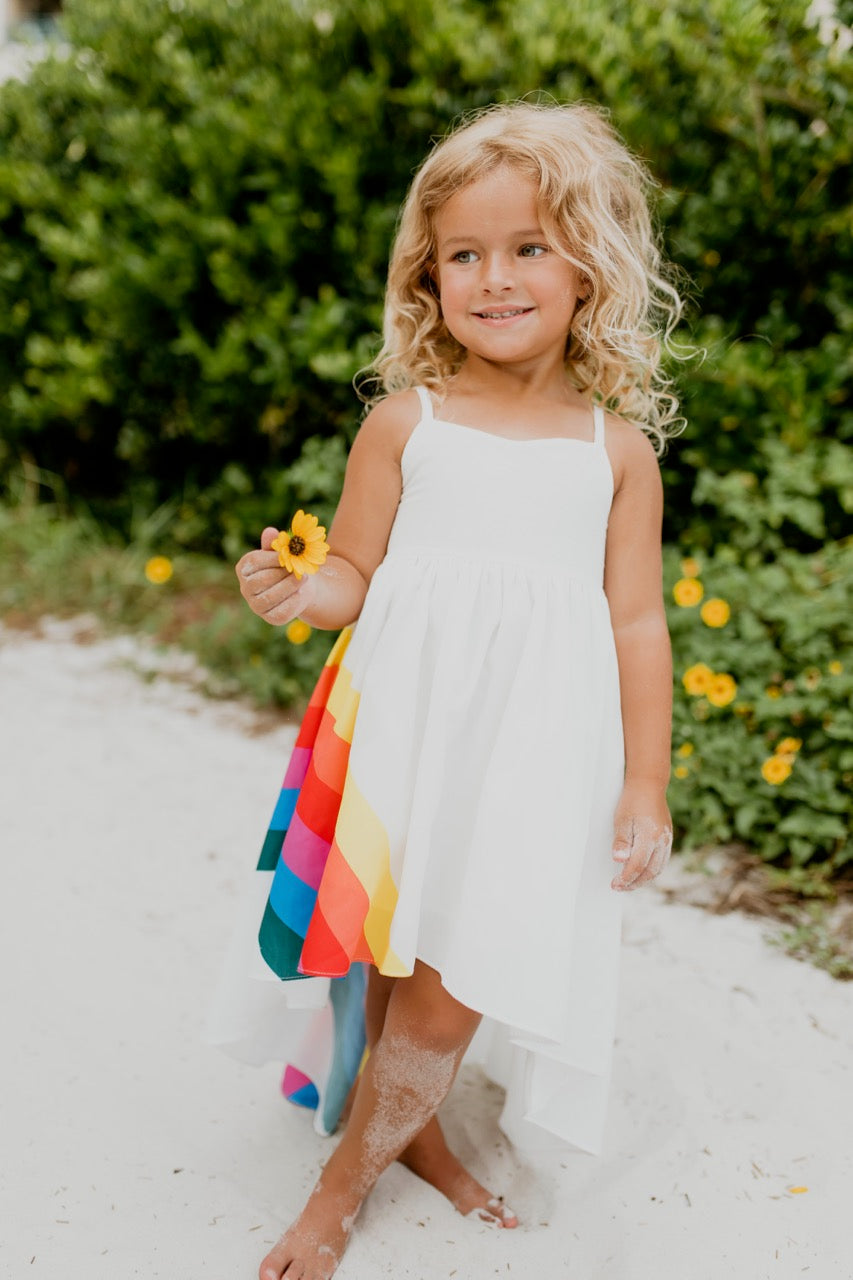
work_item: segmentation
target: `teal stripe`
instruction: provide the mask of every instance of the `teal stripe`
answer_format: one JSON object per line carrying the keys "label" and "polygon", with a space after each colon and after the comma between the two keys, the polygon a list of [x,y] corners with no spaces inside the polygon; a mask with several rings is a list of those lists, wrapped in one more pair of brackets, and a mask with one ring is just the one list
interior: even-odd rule
{"label": "teal stripe", "polygon": [[261,871],[275,871],[280,856],[286,831],[270,828],[267,832],[257,865],[256,870]]}
{"label": "teal stripe", "polygon": [[307,976],[299,973],[298,966],[304,940],[280,920],[268,903],[266,907],[259,931],[259,945],[263,959],[278,977],[284,979],[294,979]]}

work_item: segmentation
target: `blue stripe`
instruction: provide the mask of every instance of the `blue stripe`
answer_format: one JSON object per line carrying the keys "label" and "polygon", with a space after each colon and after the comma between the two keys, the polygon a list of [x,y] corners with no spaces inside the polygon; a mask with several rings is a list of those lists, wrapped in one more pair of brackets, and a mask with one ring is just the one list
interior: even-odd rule
{"label": "blue stripe", "polygon": [[286,1095],[288,1101],[296,1105],[312,1109],[317,1109],[319,1102],[319,1095],[316,1086],[311,1083],[303,1086],[293,1093]]}
{"label": "blue stripe", "polygon": [[269,824],[269,828],[285,831],[289,828],[299,793],[297,788],[288,788],[281,791]]}
{"label": "blue stripe", "polygon": [[278,918],[303,938],[306,934],[317,896],[317,891],[297,877],[281,859],[276,869],[269,898],[269,903]]}

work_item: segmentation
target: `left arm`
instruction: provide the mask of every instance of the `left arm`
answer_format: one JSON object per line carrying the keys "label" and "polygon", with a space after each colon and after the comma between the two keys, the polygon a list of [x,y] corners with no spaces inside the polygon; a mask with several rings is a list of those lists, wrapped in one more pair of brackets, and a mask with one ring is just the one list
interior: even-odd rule
{"label": "left arm", "polygon": [[661,536],[663,493],[657,458],[649,440],[636,428],[621,423],[610,433],[618,451],[620,475],[609,518],[606,550],[604,588],[608,600],[618,660],[626,766],[624,786],[614,819],[614,860],[621,865],[611,885],[616,890],[633,889],[653,879],[666,864],[672,845],[672,824],[665,797],[670,774],[672,697],[672,656],[663,602]]}

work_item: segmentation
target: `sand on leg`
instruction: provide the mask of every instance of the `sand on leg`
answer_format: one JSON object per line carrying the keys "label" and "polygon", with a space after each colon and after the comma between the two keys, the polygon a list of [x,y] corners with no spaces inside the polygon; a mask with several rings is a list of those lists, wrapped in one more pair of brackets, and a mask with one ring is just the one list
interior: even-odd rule
{"label": "sand on leg", "polygon": [[[445,1196],[463,1216],[473,1215],[484,1222],[503,1227],[518,1226],[518,1218],[502,1201],[476,1180],[449,1148],[438,1118],[434,1114],[421,1131],[397,1157],[399,1161]],[[381,1036],[389,1000],[398,979],[386,977],[373,968],[369,971],[365,1011],[367,1042],[371,1051]]]}
{"label": "sand on leg", "polygon": [[455,1000],[442,986],[439,973],[418,961],[412,977],[397,981],[389,995],[381,1033],[368,1059],[344,1135],[324,1168],[301,1215],[261,1263],[259,1280],[329,1280],[338,1266],[360,1206],[380,1175],[427,1125],[448,1092],[466,1050],[479,1024],[480,1015]]}

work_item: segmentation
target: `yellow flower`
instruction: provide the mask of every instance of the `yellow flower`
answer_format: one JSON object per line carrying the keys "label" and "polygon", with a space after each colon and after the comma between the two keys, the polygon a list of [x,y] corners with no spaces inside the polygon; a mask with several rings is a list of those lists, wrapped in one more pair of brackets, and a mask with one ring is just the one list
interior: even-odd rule
{"label": "yellow flower", "polygon": [[833,660],[828,665],[828,672],[833,675],[840,675],[843,671],[843,664],[837,660]]}
{"label": "yellow flower", "polygon": [[734,700],[737,692],[737,684],[731,675],[724,673],[715,673],[705,694],[712,705],[719,707],[725,706]]}
{"label": "yellow flower", "polygon": [[782,754],[795,753],[802,747],[802,740],[794,737],[786,737],[779,742],[775,748],[776,754]]}
{"label": "yellow flower", "polygon": [[685,778],[689,773],[688,767],[684,765],[679,765],[675,767],[674,772],[675,777],[681,779]]}
{"label": "yellow flower", "polygon": [[817,668],[813,667],[806,670],[803,674],[803,681],[807,688],[811,690],[815,689],[819,684],[822,678],[820,672]]}
{"label": "yellow flower", "polygon": [[697,577],[700,572],[700,566],[698,561],[691,556],[680,561],[681,570],[685,577]]}
{"label": "yellow flower", "polygon": [[729,621],[731,610],[727,602],[720,598],[710,598],[703,605],[700,611],[701,620],[709,627],[718,628],[723,626]]}
{"label": "yellow flower", "polygon": [[694,750],[694,745],[690,742],[684,742],[677,748],[677,754],[681,757],[686,758],[693,754]]}
{"label": "yellow flower", "polygon": [[677,605],[684,607],[693,607],[701,600],[704,593],[704,589],[700,581],[695,577],[685,577],[678,580],[673,586],[673,597]]}
{"label": "yellow flower", "polygon": [[173,575],[173,566],[171,560],[163,556],[155,556],[148,560],[144,569],[146,579],[153,584],[162,584],[168,581]]}
{"label": "yellow flower", "polygon": [[765,695],[774,699],[781,697],[782,690],[778,686],[770,685],[765,688]]}
{"label": "yellow flower", "polygon": [[761,773],[766,782],[772,785],[779,785],[789,777],[792,771],[792,766],[790,762],[775,755],[765,759],[761,767]]}
{"label": "yellow flower", "polygon": [[686,670],[682,678],[683,685],[688,694],[696,696],[704,694],[707,690],[713,677],[713,673],[710,667],[703,663],[697,663]]}
{"label": "yellow flower", "polygon": [[285,629],[285,637],[293,644],[300,645],[306,642],[312,633],[312,628],[307,622],[297,618],[292,621]]}
{"label": "yellow flower", "polygon": [[293,518],[291,530],[281,532],[271,545],[272,549],[278,552],[279,562],[282,568],[300,578],[305,574],[313,574],[325,561],[329,549],[325,539],[326,527],[318,525],[318,518],[299,509]]}
{"label": "yellow flower", "polygon": [[715,250],[712,249],[705,252],[703,256],[703,261],[706,266],[713,268],[719,265],[720,261],[720,254]]}

